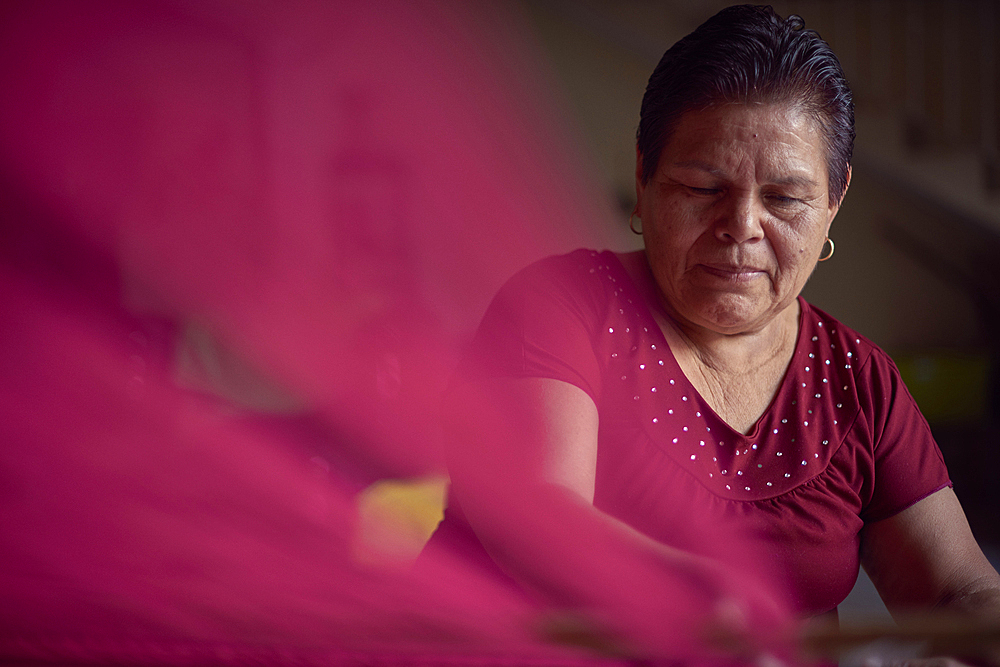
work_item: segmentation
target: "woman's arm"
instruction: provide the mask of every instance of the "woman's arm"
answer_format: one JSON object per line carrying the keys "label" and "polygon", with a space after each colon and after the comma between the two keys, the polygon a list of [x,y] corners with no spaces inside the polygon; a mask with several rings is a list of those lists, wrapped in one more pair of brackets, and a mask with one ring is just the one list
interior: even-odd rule
{"label": "woman's arm", "polygon": [[[1000,624],[1000,577],[983,554],[972,533],[958,499],[950,488],[945,488],[925,498],[893,517],[867,525],[862,532],[862,563],[890,612],[899,620],[905,620],[907,615],[924,610],[939,610],[959,613],[987,623]],[[1000,664],[1000,647],[994,647],[988,657],[993,664]]]}
{"label": "woman's arm", "polygon": [[592,621],[632,648],[673,657],[706,656],[705,621],[718,617],[723,607],[744,606],[743,613],[761,628],[787,620],[765,591],[722,570],[716,563],[658,543],[593,507],[597,460],[598,413],[592,399],[578,387],[558,380],[532,378],[489,380],[468,385],[452,393],[446,409],[450,444],[449,463],[455,492],[472,527],[493,558],[510,575],[554,605],[582,612]]}
{"label": "woman's arm", "polygon": [[983,554],[972,533],[958,499],[949,487],[931,495],[891,518],[869,524],[862,533],[862,563],[889,609],[895,615],[930,608],[954,610],[1000,620],[1000,577]]}

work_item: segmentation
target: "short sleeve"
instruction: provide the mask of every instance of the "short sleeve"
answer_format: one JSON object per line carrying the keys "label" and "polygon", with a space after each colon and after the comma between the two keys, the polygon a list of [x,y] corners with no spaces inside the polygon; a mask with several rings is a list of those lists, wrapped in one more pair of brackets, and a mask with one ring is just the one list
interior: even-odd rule
{"label": "short sleeve", "polygon": [[556,379],[578,386],[597,403],[601,390],[601,375],[594,349],[595,334],[602,319],[600,294],[603,287],[591,269],[602,255],[581,249],[568,255],[547,258],[520,271],[503,286],[490,305],[456,374],[456,384],[489,378],[510,377],[535,377]]}
{"label": "short sleeve", "polygon": [[945,462],[926,421],[906,387],[894,363],[882,352],[876,349],[871,358],[867,375],[870,380],[871,399],[875,404],[874,453],[874,476],[871,499],[862,512],[862,518],[867,522],[889,518],[935,492],[951,484]]}

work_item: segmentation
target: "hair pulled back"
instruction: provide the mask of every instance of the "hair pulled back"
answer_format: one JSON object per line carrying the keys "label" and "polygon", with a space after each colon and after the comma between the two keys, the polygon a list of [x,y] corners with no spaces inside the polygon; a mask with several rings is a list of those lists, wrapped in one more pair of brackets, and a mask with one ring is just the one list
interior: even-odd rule
{"label": "hair pulled back", "polygon": [[838,203],[846,191],[855,135],[852,94],[838,60],[826,42],[813,30],[805,29],[803,19],[795,14],[783,19],[769,6],[738,5],[724,9],[679,41],[665,53],[650,78],[643,98],[637,135],[637,150],[642,159],[641,182],[647,183],[657,168],[661,153],[680,117],[687,112],[728,103],[751,104],[790,104],[799,106],[819,124],[825,143],[831,203]]}

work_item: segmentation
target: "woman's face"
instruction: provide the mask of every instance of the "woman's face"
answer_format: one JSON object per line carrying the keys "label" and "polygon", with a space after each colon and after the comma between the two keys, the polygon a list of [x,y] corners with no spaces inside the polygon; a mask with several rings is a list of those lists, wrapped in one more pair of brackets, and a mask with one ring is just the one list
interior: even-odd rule
{"label": "woman's face", "polygon": [[663,150],[658,167],[646,186],[639,179],[641,164],[636,169],[638,205],[648,259],[667,311],[683,325],[729,334],[758,332],[793,303],[815,266],[838,206],[830,204],[824,142],[815,121],[795,106],[729,104],[683,114]]}

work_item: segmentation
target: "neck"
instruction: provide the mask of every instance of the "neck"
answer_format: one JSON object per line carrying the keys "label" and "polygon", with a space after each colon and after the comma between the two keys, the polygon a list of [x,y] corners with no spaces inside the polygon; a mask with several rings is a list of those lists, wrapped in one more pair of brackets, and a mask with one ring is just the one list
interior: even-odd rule
{"label": "neck", "polygon": [[672,349],[685,349],[705,366],[721,372],[741,374],[777,361],[787,361],[792,354],[797,337],[800,309],[797,299],[762,327],[754,330],[734,333],[720,332],[688,322],[676,315],[661,297],[656,303],[660,306],[657,319],[662,318],[661,325]]}

